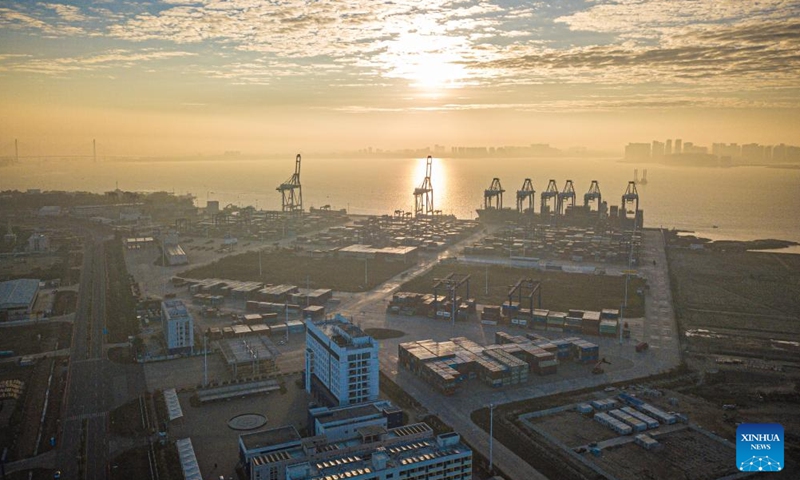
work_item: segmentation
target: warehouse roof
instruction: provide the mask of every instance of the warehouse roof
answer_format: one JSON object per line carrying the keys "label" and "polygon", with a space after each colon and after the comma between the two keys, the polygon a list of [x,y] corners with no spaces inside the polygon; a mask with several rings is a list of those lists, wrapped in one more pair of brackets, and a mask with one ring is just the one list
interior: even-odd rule
{"label": "warehouse roof", "polygon": [[31,306],[35,299],[39,288],[39,279],[19,279],[0,283],[0,309],[5,309],[27,307]]}

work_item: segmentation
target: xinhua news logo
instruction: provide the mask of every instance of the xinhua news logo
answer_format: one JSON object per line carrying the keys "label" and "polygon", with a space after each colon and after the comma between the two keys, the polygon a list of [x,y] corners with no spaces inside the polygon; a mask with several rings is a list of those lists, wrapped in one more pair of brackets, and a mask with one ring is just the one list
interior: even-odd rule
{"label": "xinhua news logo", "polygon": [[742,424],[737,427],[736,440],[736,460],[738,470],[746,472],[772,472],[781,471],[784,467],[784,428],[778,424]]}

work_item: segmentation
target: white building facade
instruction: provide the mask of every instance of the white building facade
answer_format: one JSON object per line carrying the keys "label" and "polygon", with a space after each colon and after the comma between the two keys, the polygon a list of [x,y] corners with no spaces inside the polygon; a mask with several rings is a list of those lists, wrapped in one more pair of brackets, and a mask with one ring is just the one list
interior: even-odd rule
{"label": "white building facade", "polygon": [[338,314],[335,318],[318,322],[306,321],[307,330],[305,359],[306,363],[305,376],[306,390],[324,404],[330,406],[350,405],[377,400],[379,391],[379,346],[370,336]]}
{"label": "white building facade", "polygon": [[171,299],[162,302],[162,320],[167,348],[169,354],[192,353],[194,344],[193,318],[182,301],[177,299]]}

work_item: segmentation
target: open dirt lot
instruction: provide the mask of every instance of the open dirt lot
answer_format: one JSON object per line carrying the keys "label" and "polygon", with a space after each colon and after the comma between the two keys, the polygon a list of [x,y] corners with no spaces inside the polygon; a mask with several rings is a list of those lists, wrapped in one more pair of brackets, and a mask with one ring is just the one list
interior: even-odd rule
{"label": "open dirt lot", "polygon": [[678,321],[690,351],[773,358],[800,360],[800,344],[779,342],[795,342],[800,334],[800,255],[747,252],[725,252],[693,251],[669,247],[668,254],[672,287]]}
{"label": "open dirt lot", "polygon": [[[619,308],[624,299],[624,277],[540,271],[530,269],[501,266],[488,266],[489,295],[485,294],[487,267],[456,264],[452,265],[438,265],[425,274],[402,285],[399,290],[423,293],[431,293],[435,278],[443,278],[452,272],[471,275],[470,284],[470,295],[475,298],[482,304],[499,305],[508,300],[508,290],[522,277],[542,281],[542,307],[553,310],[566,311],[570,309],[599,310],[605,308]],[[631,277],[629,285],[628,308],[625,312],[625,317],[640,317],[644,315],[644,303],[641,297],[636,294],[636,290],[644,286],[644,280]],[[441,294],[446,294],[444,287]],[[458,293],[464,295],[463,289]]]}
{"label": "open dirt lot", "polygon": [[735,450],[723,444],[711,440],[702,434],[692,430],[686,429],[658,437],[658,441],[665,446],[662,451],[648,451],[641,447],[632,443],[604,450],[600,457],[594,457],[588,454],[583,455],[604,470],[620,480],[671,479],[681,478],[690,479],[711,479],[737,473],[735,466]]}
{"label": "open dirt lot", "polygon": [[574,447],[588,444],[592,442],[598,442],[617,437],[616,433],[600,424],[585,417],[573,410],[566,411],[546,416],[531,420],[537,427],[552,433],[569,447]]}
{"label": "open dirt lot", "polygon": [[307,283],[310,288],[328,288],[339,291],[365,291],[371,289],[412,266],[401,262],[391,262],[380,260],[366,260],[367,283],[365,286],[365,260],[350,258],[327,257],[323,258],[316,258],[287,251],[261,253],[261,266],[262,276],[259,276],[259,254],[255,252],[248,252],[223,258],[208,265],[186,270],[178,275],[188,278],[222,278],[236,280],[259,281],[274,284],[291,284],[305,287]]}
{"label": "open dirt lot", "polygon": [[67,322],[58,322],[0,328],[0,350],[12,350],[16,356],[41,353],[54,350],[57,344],[59,349],[69,348],[72,331],[72,324]]}

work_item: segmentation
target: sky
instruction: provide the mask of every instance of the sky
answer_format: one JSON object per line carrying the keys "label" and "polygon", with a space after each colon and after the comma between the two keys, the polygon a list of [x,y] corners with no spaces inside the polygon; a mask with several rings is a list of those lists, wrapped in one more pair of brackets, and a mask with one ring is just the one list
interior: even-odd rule
{"label": "sky", "polygon": [[230,149],[248,153],[462,145],[469,146],[546,143],[563,148],[575,146],[621,151],[625,143],[677,137],[707,145],[713,142],[800,144],[800,0],[565,0],[561,1],[271,0],[62,1],[58,3],[3,0],[0,9],[0,147],[16,139],[40,153],[68,153],[95,138],[106,154],[129,155],[217,153]]}

